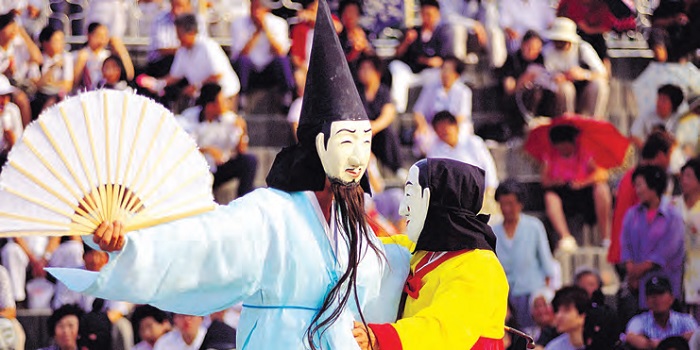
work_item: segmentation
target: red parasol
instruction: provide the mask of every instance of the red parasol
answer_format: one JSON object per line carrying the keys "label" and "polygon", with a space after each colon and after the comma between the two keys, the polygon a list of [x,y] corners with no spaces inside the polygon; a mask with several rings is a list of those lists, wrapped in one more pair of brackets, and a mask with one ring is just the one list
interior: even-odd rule
{"label": "red parasol", "polygon": [[607,169],[619,166],[624,162],[627,151],[630,144],[628,138],[621,134],[614,125],[608,122],[590,119],[574,115],[569,115],[556,118],[549,124],[540,126],[531,130],[523,147],[523,149],[541,162],[547,154],[555,151],[549,140],[549,131],[553,126],[560,125],[572,125],[576,127],[581,131],[579,135],[579,147],[591,153],[597,165]]}

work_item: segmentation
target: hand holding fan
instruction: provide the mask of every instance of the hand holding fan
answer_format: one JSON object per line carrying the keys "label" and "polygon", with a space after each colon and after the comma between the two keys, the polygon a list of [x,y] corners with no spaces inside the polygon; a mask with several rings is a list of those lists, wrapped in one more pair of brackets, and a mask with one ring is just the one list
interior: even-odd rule
{"label": "hand holding fan", "polygon": [[28,126],[19,142],[12,149],[0,176],[0,236],[55,235],[90,235],[102,222],[122,221],[127,232],[209,211],[215,207],[211,189],[212,178],[205,161],[194,142],[180,127],[170,112],[161,105],[147,98],[129,93],[111,90],[102,90],[71,97],[42,113],[38,120]]}

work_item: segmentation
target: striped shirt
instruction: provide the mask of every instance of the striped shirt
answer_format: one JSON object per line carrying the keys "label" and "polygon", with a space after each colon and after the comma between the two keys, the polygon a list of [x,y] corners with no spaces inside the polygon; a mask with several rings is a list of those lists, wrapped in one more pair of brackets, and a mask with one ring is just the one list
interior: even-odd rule
{"label": "striped shirt", "polygon": [[652,340],[659,341],[672,336],[681,336],[689,332],[695,331],[698,327],[696,320],[691,315],[680,313],[670,310],[670,316],[666,328],[663,328],[656,323],[653,316],[652,310],[635,316],[628,322],[626,332],[642,335]]}
{"label": "striped shirt", "polygon": [[[148,62],[153,62],[163,58],[163,57],[157,50],[171,48],[175,49],[180,47],[180,43],[177,36],[174,22],[175,18],[170,11],[163,11],[151,25],[150,45],[148,57]],[[197,15],[198,23],[198,34],[200,35],[207,36],[207,30],[205,21],[201,16]]]}

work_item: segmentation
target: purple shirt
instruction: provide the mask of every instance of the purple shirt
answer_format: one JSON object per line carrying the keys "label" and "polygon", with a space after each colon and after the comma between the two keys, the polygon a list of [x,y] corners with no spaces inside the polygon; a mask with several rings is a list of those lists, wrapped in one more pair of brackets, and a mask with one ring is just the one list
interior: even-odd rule
{"label": "purple shirt", "polygon": [[651,340],[660,341],[666,338],[674,336],[682,336],[689,332],[693,332],[699,327],[696,321],[691,315],[679,313],[671,310],[669,319],[666,328],[663,328],[655,322],[651,311],[634,316],[629,322],[627,326],[627,333],[633,333],[645,336]]}
{"label": "purple shirt", "polygon": [[621,240],[621,262],[628,262],[638,263],[649,261],[660,267],[660,271],[650,271],[645,274],[640,281],[639,307],[643,309],[647,308],[644,287],[647,280],[653,275],[660,273],[668,277],[673,288],[673,295],[677,298],[681,298],[681,289],[682,269],[685,252],[684,245],[684,226],[682,216],[678,209],[666,201],[662,201],[651,223],[647,219],[647,208],[641,204],[635,205],[628,210],[623,221]]}

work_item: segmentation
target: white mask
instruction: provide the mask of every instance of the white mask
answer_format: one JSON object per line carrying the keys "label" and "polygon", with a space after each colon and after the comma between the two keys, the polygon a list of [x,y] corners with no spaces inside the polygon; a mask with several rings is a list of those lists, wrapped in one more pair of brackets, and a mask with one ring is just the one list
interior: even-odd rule
{"label": "white mask", "polygon": [[339,180],[345,184],[358,183],[366,170],[370,158],[371,150],[371,137],[372,139],[371,126],[369,120],[363,120],[359,121],[336,121],[331,123],[329,139],[326,144],[324,133],[319,133],[316,138],[316,148],[325,172],[330,179]]}
{"label": "white mask", "polygon": [[406,234],[413,242],[417,242],[424,225],[430,201],[430,190],[426,187],[424,190],[419,183],[419,170],[417,166],[413,165],[409,170],[405,186],[404,196],[399,207],[399,214],[405,217],[407,221],[406,228]]}

